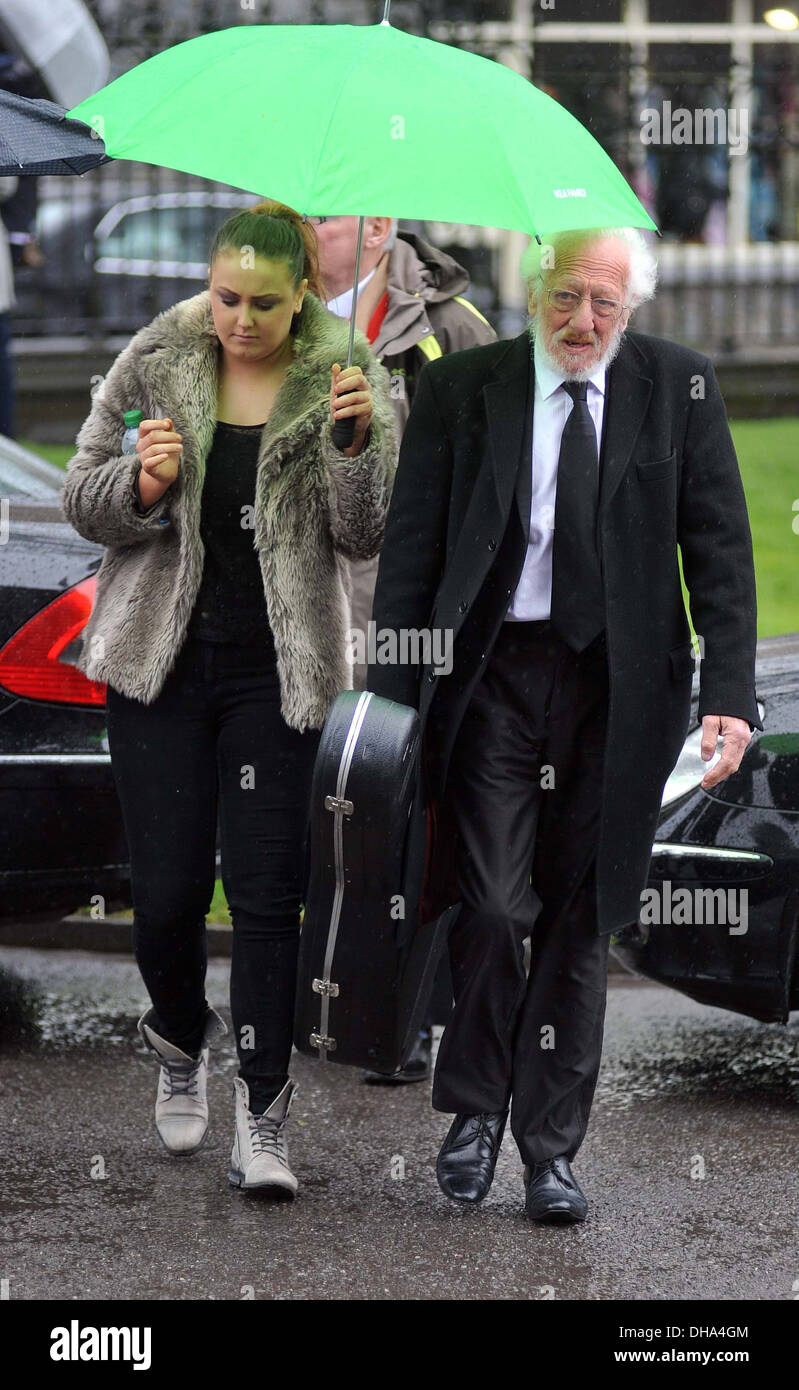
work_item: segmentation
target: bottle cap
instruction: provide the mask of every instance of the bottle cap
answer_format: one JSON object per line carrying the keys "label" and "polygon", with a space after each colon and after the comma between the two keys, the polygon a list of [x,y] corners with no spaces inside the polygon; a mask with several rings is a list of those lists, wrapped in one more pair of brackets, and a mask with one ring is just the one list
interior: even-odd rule
{"label": "bottle cap", "polygon": [[124,423],[127,428],[135,428],[140,424],[144,417],[143,412],[137,409],[133,409],[124,412],[123,419]]}

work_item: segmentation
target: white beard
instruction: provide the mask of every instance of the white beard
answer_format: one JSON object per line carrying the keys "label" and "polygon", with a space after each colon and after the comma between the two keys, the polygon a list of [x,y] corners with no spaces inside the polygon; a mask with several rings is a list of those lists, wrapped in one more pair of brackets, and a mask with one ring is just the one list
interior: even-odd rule
{"label": "white beard", "polygon": [[[624,334],[624,327],[617,327],[602,357],[591,365],[580,368],[574,368],[568,371],[566,379],[576,381],[587,381],[599,370],[608,368],[618,353]],[[535,340],[539,338],[539,351],[552,371],[560,375],[566,369],[548,352],[541,329],[539,311],[536,314],[527,318],[527,328],[532,350]]]}

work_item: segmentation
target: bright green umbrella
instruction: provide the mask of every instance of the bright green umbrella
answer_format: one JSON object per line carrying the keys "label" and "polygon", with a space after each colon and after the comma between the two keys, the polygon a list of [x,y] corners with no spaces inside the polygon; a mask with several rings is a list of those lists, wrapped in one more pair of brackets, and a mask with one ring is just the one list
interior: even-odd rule
{"label": "bright green umbrella", "polygon": [[[360,217],[348,356],[351,365],[364,215],[372,213],[413,220],[436,220],[515,229],[532,235],[593,226],[655,226],[624,178],[590,133],[565,109],[514,71],[470,52],[404,33],[388,24],[389,0],[381,23],[373,26],[239,26],[196,37],[146,60],[67,112],[95,129],[109,156],[169,167],[264,195],[308,215],[355,215]],[[336,424],[335,441],[343,448],[355,427],[352,419]]]}
{"label": "bright green umbrella", "polygon": [[67,112],[95,128],[109,155],[181,170],[281,201],[306,214],[359,215],[376,212],[396,218],[456,222],[514,229],[533,235],[568,228],[629,225],[655,227],[620,172],[587,130],[565,109],[513,70],[470,52],[404,33],[385,22],[370,26],[243,25],[196,37],[146,60]]}

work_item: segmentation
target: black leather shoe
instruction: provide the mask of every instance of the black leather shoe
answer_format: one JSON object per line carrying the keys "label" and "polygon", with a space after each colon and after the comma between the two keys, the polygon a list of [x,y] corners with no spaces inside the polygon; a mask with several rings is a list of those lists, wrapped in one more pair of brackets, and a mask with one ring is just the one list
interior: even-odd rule
{"label": "black leather shoe", "polygon": [[364,1073],[364,1081],[370,1084],[397,1085],[423,1081],[429,1078],[431,1073],[432,1034],[430,1029],[420,1031],[406,1065],[396,1073],[390,1074],[368,1071]]}
{"label": "black leather shoe", "polygon": [[477,1203],[485,1197],[490,1189],[506,1123],[508,1111],[497,1113],[484,1113],[476,1115],[456,1115],[439,1153],[436,1165],[436,1175],[441,1190],[449,1197],[459,1201]]}
{"label": "black leather shoe", "polygon": [[568,1160],[563,1156],[559,1156],[525,1167],[524,1176],[526,1191],[526,1214],[532,1220],[550,1223],[582,1222],[587,1214],[588,1203],[571,1170]]}

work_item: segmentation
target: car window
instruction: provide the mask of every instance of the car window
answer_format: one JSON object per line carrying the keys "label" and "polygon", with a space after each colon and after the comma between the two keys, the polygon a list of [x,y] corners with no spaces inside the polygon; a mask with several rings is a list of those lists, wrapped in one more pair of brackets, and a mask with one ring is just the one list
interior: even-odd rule
{"label": "car window", "polygon": [[4,436],[0,436],[0,496],[8,498],[12,497],[54,499],[63,484],[64,473],[59,468],[18,445]]}
{"label": "car window", "polygon": [[151,208],[125,213],[108,235],[96,239],[98,257],[169,262],[206,263],[213,234],[226,216],[226,209],[205,206],[183,206],[172,208]]}
{"label": "car window", "polygon": [[[146,260],[159,258],[158,244],[156,237],[163,211],[156,213],[151,209],[124,214],[109,235],[96,238],[96,248],[99,255],[107,257],[119,257],[127,259]],[[164,246],[165,238],[162,234],[159,245]],[[174,253],[168,258],[175,259]]]}

